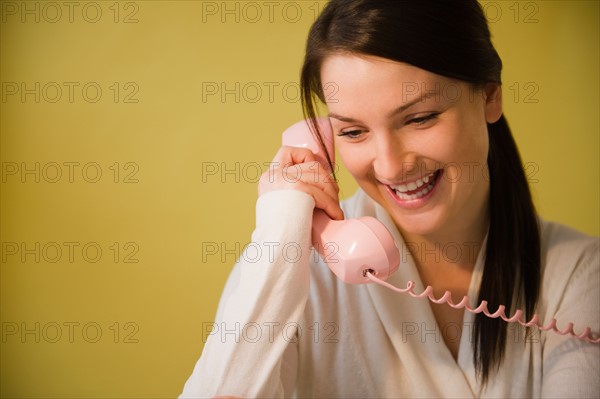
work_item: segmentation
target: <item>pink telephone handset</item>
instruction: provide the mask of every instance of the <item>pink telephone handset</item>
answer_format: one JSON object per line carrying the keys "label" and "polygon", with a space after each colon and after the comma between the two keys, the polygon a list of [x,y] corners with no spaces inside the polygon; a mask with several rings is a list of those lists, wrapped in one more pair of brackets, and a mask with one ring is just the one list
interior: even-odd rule
{"label": "pink telephone handset", "polygon": [[[373,282],[369,279],[368,272],[382,279],[386,279],[398,269],[400,261],[399,251],[391,234],[381,222],[372,217],[363,217],[354,219],[338,221],[332,220],[323,210],[316,208],[313,215],[312,243],[330,269],[343,281],[352,284]],[[288,146],[308,148],[314,153],[322,166],[326,171],[331,172],[327,159],[318,143],[313,136],[306,121],[300,121],[287,129],[283,134],[283,145]],[[333,134],[329,121],[325,118],[318,118],[317,121],[331,160],[334,161]]]}
{"label": "pink telephone handset", "polygon": [[[472,313],[484,313],[487,317],[496,318],[500,317],[507,322],[515,322],[527,327],[534,327],[546,331],[551,330],[561,335],[568,335],[595,344],[600,344],[600,337],[594,337],[590,327],[586,327],[580,334],[575,334],[573,322],[561,330],[557,326],[557,321],[554,317],[546,326],[541,324],[536,313],[530,321],[525,321],[521,310],[516,310],[512,317],[506,316],[504,304],[494,312],[490,312],[487,307],[487,301],[483,301],[475,308],[471,307],[468,295],[456,304],[452,301],[451,293],[447,290],[441,298],[434,298],[433,289],[430,285],[421,293],[414,293],[415,283],[409,280],[404,288],[398,288],[384,281],[398,269],[400,261],[400,255],[393,238],[384,225],[372,216],[334,222],[322,209],[315,209],[313,216],[312,243],[330,269],[344,282],[353,284],[374,282],[400,293],[408,294],[416,298],[428,298],[432,303],[445,304],[458,309],[463,308]],[[283,134],[283,145],[310,149],[316,156],[322,166],[330,171],[326,158],[320,146],[313,136],[307,121],[301,121],[288,128]],[[333,133],[329,121],[325,118],[318,118],[317,122],[331,161],[334,162]]]}

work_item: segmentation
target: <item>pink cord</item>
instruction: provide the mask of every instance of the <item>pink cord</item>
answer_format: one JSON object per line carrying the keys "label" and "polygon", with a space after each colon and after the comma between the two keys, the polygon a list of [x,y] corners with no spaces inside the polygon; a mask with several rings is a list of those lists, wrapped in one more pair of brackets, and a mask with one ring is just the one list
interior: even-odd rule
{"label": "pink cord", "polygon": [[475,314],[483,312],[487,316],[491,318],[496,318],[500,317],[507,322],[517,322],[522,325],[528,327],[534,326],[541,330],[545,331],[552,330],[561,335],[565,335],[569,334],[578,339],[586,341],[595,344],[600,344],[600,338],[592,338],[591,328],[587,327],[580,335],[575,334],[572,322],[568,323],[566,330],[560,331],[556,326],[557,321],[554,317],[551,322],[546,326],[540,325],[537,314],[535,314],[529,322],[523,321],[522,316],[523,313],[519,308],[512,317],[508,318],[505,314],[505,306],[501,304],[496,312],[490,313],[487,307],[487,301],[483,300],[478,307],[474,309],[470,307],[468,297],[464,296],[460,303],[454,304],[452,300],[450,291],[446,291],[442,297],[437,300],[433,295],[433,288],[429,286],[420,294],[416,294],[413,290],[415,286],[414,281],[408,281],[406,287],[402,289],[394,286],[374,276],[371,272],[367,271],[366,275],[370,280],[399,293],[407,293],[416,298],[428,297],[431,302],[438,304],[446,303],[453,308],[457,309],[464,308],[468,311]]}

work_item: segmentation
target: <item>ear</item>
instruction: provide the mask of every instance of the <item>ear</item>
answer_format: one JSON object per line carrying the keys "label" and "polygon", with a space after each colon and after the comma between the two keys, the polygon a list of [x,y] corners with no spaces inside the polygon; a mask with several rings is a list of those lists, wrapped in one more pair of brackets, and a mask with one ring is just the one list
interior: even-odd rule
{"label": "ear", "polygon": [[485,102],[485,115],[487,123],[495,123],[501,116],[503,111],[502,106],[502,92],[501,85],[496,83],[489,83],[484,86]]}

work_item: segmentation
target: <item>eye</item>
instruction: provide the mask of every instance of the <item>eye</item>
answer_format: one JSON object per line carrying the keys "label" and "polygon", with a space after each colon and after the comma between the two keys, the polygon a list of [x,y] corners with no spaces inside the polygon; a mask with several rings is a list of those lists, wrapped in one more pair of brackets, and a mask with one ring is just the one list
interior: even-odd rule
{"label": "eye", "polygon": [[408,120],[406,123],[407,124],[422,125],[426,123],[431,120],[435,119],[439,114],[440,113],[434,112],[421,117],[413,118]]}
{"label": "eye", "polygon": [[344,137],[344,136],[350,139],[356,139],[360,137],[364,131],[362,130],[355,129],[355,130],[342,131],[339,133],[338,134],[339,137]]}

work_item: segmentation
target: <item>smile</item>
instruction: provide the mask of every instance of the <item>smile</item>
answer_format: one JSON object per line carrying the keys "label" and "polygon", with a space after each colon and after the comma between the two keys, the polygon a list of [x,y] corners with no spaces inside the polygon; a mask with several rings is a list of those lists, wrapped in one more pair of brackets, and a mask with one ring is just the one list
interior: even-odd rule
{"label": "smile", "polygon": [[412,201],[427,196],[433,189],[436,185],[442,173],[441,169],[434,171],[428,175],[409,183],[390,186],[391,185],[386,185],[386,187],[395,198],[396,200],[405,201]]}

